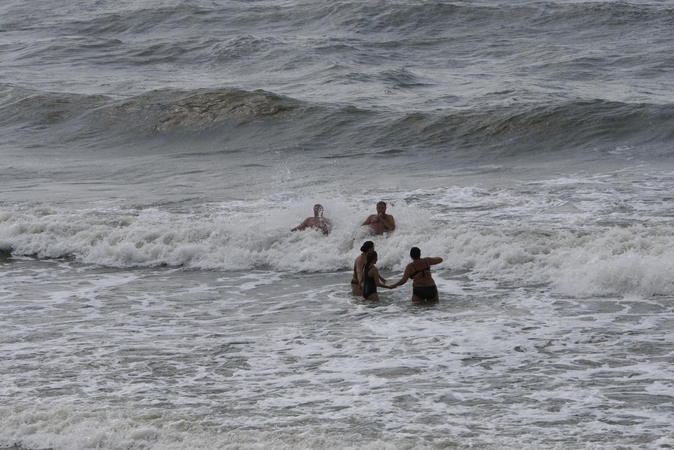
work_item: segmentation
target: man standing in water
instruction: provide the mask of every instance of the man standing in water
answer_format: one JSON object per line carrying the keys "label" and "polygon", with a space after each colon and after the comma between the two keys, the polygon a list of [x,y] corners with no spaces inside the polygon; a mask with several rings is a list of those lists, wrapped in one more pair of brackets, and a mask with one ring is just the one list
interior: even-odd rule
{"label": "man standing in water", "polygon": [[323,217],[323,212],[324,210],[321,204],[315,204],[314,207],[314,217],[310,217],[306,219],[298,226],[292,229],[291,231],[301,231],[307,228],[313,228],[321,230],[324,235],[328,235],[332,228],[332,224],[330,220]]}
{"label": "man standing in water", "polygon": [[386,232],[395,230],[395,221],[392,215],[385,214],[387,206],[385,202],[379,201],[376,206],[377,214],[370,215],[362,225],[362,226],[369,225],[375,235],[380,235]]}

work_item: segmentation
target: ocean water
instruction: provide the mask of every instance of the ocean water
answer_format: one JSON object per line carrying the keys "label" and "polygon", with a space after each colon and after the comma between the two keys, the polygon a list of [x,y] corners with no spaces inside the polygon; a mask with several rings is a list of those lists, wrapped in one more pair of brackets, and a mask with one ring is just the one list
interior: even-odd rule
{"label": "ocean water", "polygon": [[[674,1],[395,1],[53,0],[49,2],[2,1],[0,11],[0,448],[32,450],[401,449],[673,449],[674,445]],[[432,271],[441,296],[438,305],[412,304],[410,284],[381,292],[378,304],[351,295],[349,282],[354,261],[364,240],[374,240],[382,274],[392,282],[402,276],[412,246],[445,260]],[[382,199],[397,222],[396,232],[374,237],[361,224]],[[321,203],[334,226],[331,234],[289,231],[312,213],[314,203]]]}

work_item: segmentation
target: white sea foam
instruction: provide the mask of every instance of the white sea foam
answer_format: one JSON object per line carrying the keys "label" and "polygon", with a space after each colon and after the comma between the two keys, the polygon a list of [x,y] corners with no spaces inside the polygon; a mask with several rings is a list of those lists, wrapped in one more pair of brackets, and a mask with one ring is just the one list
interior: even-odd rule
{"label": "white sea foam", "polygon": [[[14,272],[6,275],[5,300],[0,305],[5,373],[0,395],[13,401],[0,407],[0,433],[4,445],[18,444],[30,448],[78,449],[99,448],[253,448],[432,448],[441,445],[487,448],[552,448],[550,441],[571,445],[592,441],[592,436],[623,436],[610,441],[626,448],[644,448],[638,437],[671,432],[671,414],[665,408],[671,402],[669,350],[674,342],[666,324],[673,320],[668,300],[660,298],[564,299],[536,288],[480,287],[462,276],[440,282],[447,295],[438,306],[411,306],[408,291],[384,291],[379,306],[349,296],[345,274],[302,274],[301,278],[264,271],[233,273],[168,269],[106,270],[69,263],[44,267],[44,262],[14,261]],[[581,448],[602,448],[590,443]]]}
{"label": "white sea foam", "polygon": [[[546,449],[657,450],[674,447],[672,297],[672,127],[671,50],[674,34],[670,2],[507,1],[503,2],[351,1],[239,1],[129,0],[89,2],[4,0],[0,5],[0,128],[0,445],[30,450],[477,449]],[[402,274],[412,245],[445,261],[432,269],[442,298],[438,304],[412,304],[410,283],[395,290],[381,290],[378,304],[350,295],[350,272],[361,243],[373,239],[382,271],[390,281]],[[372,237],[360,225],[379,199],[386,200],[399,228],[387,237]],[[290,233],[320,202],[336,226],[329,237],[313,231]]]}
{"label": "white sea foam", "polygon": [[398,274],[408,262],[409,247],[420,246],[423,256],[442,256],[445,260],[439,270],[465,271],[473,279],[515,285],[548,284],[564,295],[616,295],[634,293],[646,295],[668,295],[674,291],[670,275],[674,266],[674,245],[670,238],[667,216],[673,209],[659,198],[661,189],[635,190],[628,184],[598,176],[586,179],[571,178],[524,184],[512,189],[491,189],[462,187],[378,193],[389,200],[389,213],[395,215],[398,229],[387,237],[372,237],[361,223],[373,210],[374,200],[353,196],[350,202],[336,194],[329,200],[321,200],[334,227],[328,238],[313,230],[291,233],[290,229],[311,214],[315,199],[282,192],[256,202],[208,204],[185,211],[154,207],[143,209],[106,208],[78,210],[57,207],[3,205],[0,224],[0,246],[16,255],[32,255],[42,258],[74,258],[79,262],[107,267],[148,267],[164,265],[195,269],[240,270],[264,267],[279,271],[324,272],[350,269],[363,240],[372,239],[380,256],[379,265]]}

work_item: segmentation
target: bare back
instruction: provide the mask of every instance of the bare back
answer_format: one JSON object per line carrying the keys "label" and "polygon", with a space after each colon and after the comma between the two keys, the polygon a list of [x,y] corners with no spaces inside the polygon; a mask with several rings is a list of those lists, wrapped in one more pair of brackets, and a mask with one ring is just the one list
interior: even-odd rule
{"label": "bare back", "polygon": [[442,258],[420,258],[407,265],[406,272],[413,281],[413,286],[422,287],[436,285],[432,277],[430,267],[432,265],[442,263]]}

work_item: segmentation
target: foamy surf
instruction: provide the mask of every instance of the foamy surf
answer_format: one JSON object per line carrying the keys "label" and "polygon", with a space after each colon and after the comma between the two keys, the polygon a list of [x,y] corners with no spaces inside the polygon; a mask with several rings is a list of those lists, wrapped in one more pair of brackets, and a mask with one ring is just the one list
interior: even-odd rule
{"label": "foamy surf", "polygon": [[[0,3],[0,378],[0,445],[28,450],[245,449],[407,449],[411,448],[653,450],[672,447],[672,238],[673,198],[671,51],[674,44],[674,15],[668,2],[430,2],[420,1],[90,2],[85,9],[69,0],[38,2],[6,0]],[[441,302],[413,304],[411,284],[380,292],[381,302],[371,302],[349,294],[353,263],[364,240],[374,240],[382,274],[392,282],[403,274],[412,245],[445,261],[432,269]],[[388,236],[373,236],[361,225],[380,199],[387,202],[399,228]],[[292,232],[319,202],[335,226],[328,237],[317,231]]]}

